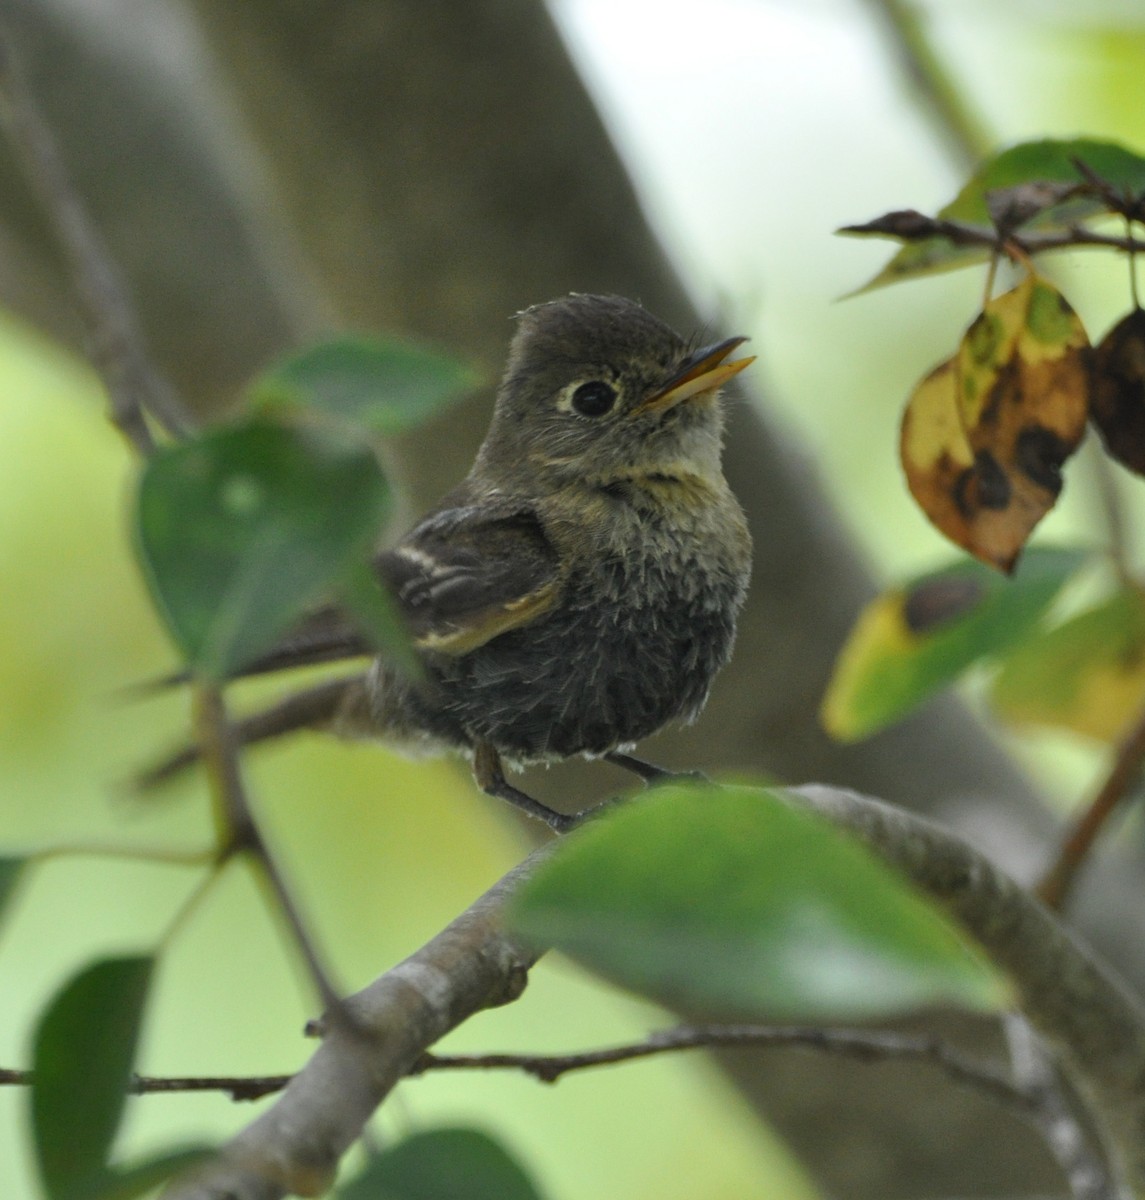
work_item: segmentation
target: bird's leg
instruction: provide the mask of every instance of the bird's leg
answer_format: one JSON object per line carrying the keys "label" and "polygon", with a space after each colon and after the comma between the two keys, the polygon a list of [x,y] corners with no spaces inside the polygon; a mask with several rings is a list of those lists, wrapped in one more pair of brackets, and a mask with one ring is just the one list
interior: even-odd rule
{"label": "bird's leg", "polygon": [[702,772],[678,772],[663,768],[631,755],[616,751],[612,751],[603,755],[604,760],[635,774],[647,785],[668,780],[683,780],[691,782],[706,783],[710,782]]}
{"label": "bird's leg", "polygon": [[576,826],[584,816],[580,813],[568,814],[561,813],[543,804],[509,783],[504,775],[499,754],[493,746],[486,742],[478,742],[474,750],[473,770],[476,781],[483,792],[491,796],[508,802],[528,815],[544,822],[556,833],[567,832]]}

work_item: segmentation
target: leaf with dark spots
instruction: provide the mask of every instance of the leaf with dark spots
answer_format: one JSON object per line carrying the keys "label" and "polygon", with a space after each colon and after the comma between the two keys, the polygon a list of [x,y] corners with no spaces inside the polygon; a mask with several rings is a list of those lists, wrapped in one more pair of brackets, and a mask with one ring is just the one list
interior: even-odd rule
{"label": "leaf with dark spots", "polygon": [[933,371],[916,388],[909,401],[902,425],[901,456],[909,487],[926,515],[944,534],[988,564],[1010,572],[1032,530],[1053,505],[1061,489],[1061,466],[1081,441],[1085,428],[1089,380],[1088,341],[1080,320],[1057,291],[1033,273],[1011,291],[991,301],[967,331],[957,355]]}
{"label": "leaf with dark spots", "polygon": [[975,494],[977,507],[996,510],[1003,510],[1009,505],[1012,493],[1006,474],[990,451],[986,450],[978,450],[975,456],[974,473]]}
{"label": "leaf with dark spots", "polygon": [[1110,456],[1135,473],[1145,476],[1145,310],[1136,307],[1108,333],[1096,349],[1094,357],[1090,415]]}
{"label": "leaf with dark spots", "polygon": [[1085,563],[1085,553],[1065,548],[1033,547],[1009,579],[964,556],[954,564],[915,579],[878,597],[862,611],[839,655],[821,710],[825,729],[838,740],[852,741],[866,737],[912,711],[976,663],[1005,652],[1029,639],[1059,591]]}
{"label": "leaf with dark spots", "polygon": [[1031,426],[1020,433],[1017,441],[1015,461],[1017,468],[1036,484],[1044,488],[1056,497],[1060,492],[1063,484],[1061,470],[1066,459],[1072,451],[1054,431],[1038,426]]}
{"label": "leaf with dark spots", "polygon": [[927,577],[905,592],[902,604],[902,614],[906,627],[912,634],[919,635],[931,632],[967,614],[981,601],[986,591],[983,581],[975,576],[947,574]]}

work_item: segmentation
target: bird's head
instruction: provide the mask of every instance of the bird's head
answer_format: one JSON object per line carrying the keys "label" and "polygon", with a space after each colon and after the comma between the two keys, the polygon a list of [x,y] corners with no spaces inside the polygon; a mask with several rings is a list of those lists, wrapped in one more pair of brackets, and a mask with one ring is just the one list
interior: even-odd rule
{"label": "bird's head", "polygon": [[558,485],[572,476],[606,481],[624,474],[681,469],[704,475],[718,473],[723,423],[717,394],[722,385],[754,360],[731,357],[744,338],[733,338],[696,348],[639,305],[622,297],[575,294],[523,311],[497,398],[492,424],[477,461],[477,469],[490,483],[509,482],[523,470],[539,483],[546,478]]}

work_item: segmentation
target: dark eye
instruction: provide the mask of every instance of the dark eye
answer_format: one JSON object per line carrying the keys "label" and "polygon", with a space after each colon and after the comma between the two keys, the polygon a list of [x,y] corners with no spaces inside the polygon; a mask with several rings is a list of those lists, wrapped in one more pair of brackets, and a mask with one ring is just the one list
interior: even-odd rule
{"label": "dark eye", "polygon": [[571,398],[571,405],[576,412],[585,417],[600,417],[609,412],[615,404],[616,393],[613,387],[601,380],[585,382],[577,387]]}

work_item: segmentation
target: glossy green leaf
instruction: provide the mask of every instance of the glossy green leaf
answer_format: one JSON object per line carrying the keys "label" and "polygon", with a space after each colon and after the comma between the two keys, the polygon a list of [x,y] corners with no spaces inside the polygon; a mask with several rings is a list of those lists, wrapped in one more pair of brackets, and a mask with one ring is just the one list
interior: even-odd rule
{"label": "glossy green leaf", "polygon": [[[1145,191],[1145,158],[1115,143],[1086,138],[1062,140],[1047,139],[1014,145],[982,163],[955,199],[940,210],[938,216],[991,230],[989,193],[1031,183],[1078,183],[1083,179],[1072,160],[1079,159],[1115,187],[1137,194]],[[960,245],[943,235],[909,242],[859,291],[865,291],[903,280],[987,261],[990,252],[986,247]],[[1029,223],[1030,228],[1045,231],[1067,227],[1071,223],[1101,211],[1104,206],[1093,197],[1075,197],[1045,209]]]}
{"label": "glossy green leaf", "polygon": [[311,409],[387,436],[404,432],[439,413],[477,386],[478,378],[467,366],[445,355],[404,342],[358,338],[344,338],[319,344],[281,361],[257,379],[250,392],[255,407]]}
{"label": "glossy green leaf", "polygon": [[1018,645],[1004,660],[993,686],[992,702],[1001,715],[1012,722],[1066,728],[1103,741],[1118,742],[1138,719],[1145,703],[1145,598],[1137,588],[1126,587],[1040,636]]}
{"label": "glossy green leaf", "polygon": [[258,421],[219,428],[159,453],[145,468],[138,497],[138,545],[152,595],[192,670],[216,680],[228,676],[269,648],[297,617],[313,604],[354,558],[368,556],[390,506],[390,489],[370,449],[320,432]]}
{"label": "glossy green leaf", "polygon": [[31,1097],[33,1134],[42,1182],[50,1200],[71,1200],[88,1194],[96,1180],[104,1178],[108,1158],[124,1109],[128,1084],[153,967],[150,957],[99,960],[81,971],[57,994],[42,1017],[35,1035]]}
{"label": "glossy green leaf", "polygon": [[866,737],[907,714],[979,660],[999,653],[1027,636],[1063,586],[1087,560],[1084,550],[1035,546],[1026,552],[1015,574],[1007,579],[977,562],[967,560],[922,576],[873,600],[860,615],[838,657],[823,702],[821,717],[825,728],[836,740],[851,741]]}
{"label": "glossy green leaf", "polygon": [[555,946],[617,983],[672,1007],[725,1018],[814,1021],[882,1017],[940,1003],[993,1011],[1008,1003],[1008,986],[972,951],[951,924],[907,882],[827,823],[785,802],[777,793],[742,786],[722,788],[671,785],[592,823],[569,839],[521,890],[509,912],[510,927],[538,944]]}
{"label": "glossy green leaf", "polygon": [[476,1129],[456,1128],[433,1130],[411,1136],[371,1160],[360,1175],[337,1190],[337,1200],[540,1200],[541,1195],[524,1170],[497,1141]]}

